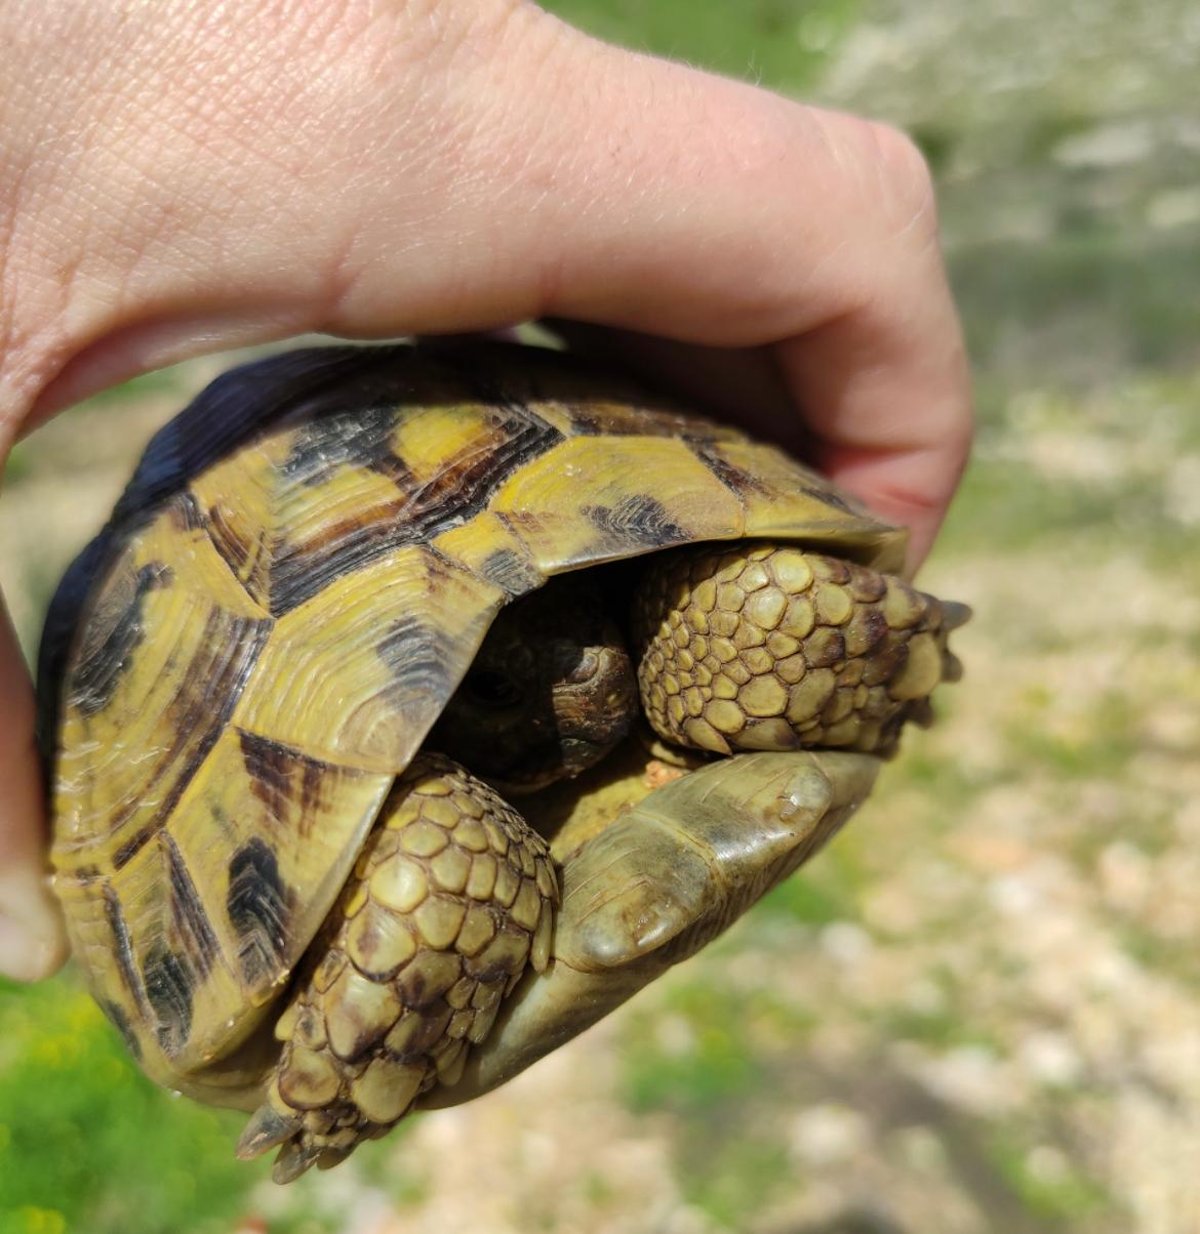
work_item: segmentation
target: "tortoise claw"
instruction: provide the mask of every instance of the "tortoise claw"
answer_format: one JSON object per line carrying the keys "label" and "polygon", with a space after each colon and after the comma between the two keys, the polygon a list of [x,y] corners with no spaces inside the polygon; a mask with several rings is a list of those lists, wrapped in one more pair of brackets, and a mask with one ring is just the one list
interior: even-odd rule
{"label": "tortoise claw", "polygon": [[278,1184],[286,1184],[294,1181],[316,1164],[327,1150],[318,1145],[310,1144],[303,1144],[296,1140],[289,1140],[281,1149],[275,1161],[272,1171],[272,1180]]}
{"label": "tortoise claw", "polygon": [[961,602],[940,600],[942,615],[942,626],[947,631],[952,631],[964,625],[971,619],[973,612],[969,606]]}
{"label": "tortoise claw", "polygon": [[281,1115],[268,1104],[264,1104],[253,1114],[244,1130],[235,1150],[236,1157],[243,1160],[251,1160],[286,1142],[301,1129],[302,1124],[300,1118]]}

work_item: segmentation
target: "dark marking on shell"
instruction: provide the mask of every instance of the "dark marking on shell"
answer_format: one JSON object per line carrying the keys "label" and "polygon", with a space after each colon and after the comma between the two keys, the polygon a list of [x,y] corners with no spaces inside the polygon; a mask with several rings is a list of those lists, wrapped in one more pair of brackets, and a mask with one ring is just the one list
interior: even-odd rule
{"label": "dark marking on shell", "polygon": [[583,512],[596,528],[619,544],[646,548],[663,547],[688,542],[691,535],[669,517],[663,504],[652,496],[638,494],[625,497],[614,506],[585,506]]}
{"label": "dark marking on shell", "polygon": [[[285,480],[309,486],[321,483],[336,466],[363,467],[388,477],[404,492],[412,487],[412,477],[408,468],[392,449],[391,438],[402,416],[395,404],[356,408],[352,413],[310,420],[297,431],[290,453],[281,466],[281,475]],[[330,420],[336,424],[336,432],[330,432]]]}
{"label": "dark marking on shell", "polygon": [[703,446],[689,443],[693,451],[717,478],[736,496],[742,498],[746,493],[766,494],[767,490],[760,479],[724,458],[714,451]]}
{"label": "dark marking on shell", "polygon": [[199,645],[205,654],[196,655],[187,665],[186,674],[167,713],[170,723],[163,727],[170,735],[170,745],[160,752],[152,771],[125,807],[113,816],[110,833],[115,835],[137,809],[141,799],[167,780],[153,815],[134,837],[123,842],[115,852],[114,861],[126,862],[165,825],[180,798],[222,733],[274,624],[266,619],[234,618],[215,607],[208,612]]}
{"label": "dark marking on shell", "polygon": [[168,505],[170,520],[176,529],[186,532],[206,529],[205,515],[201,510],[197,499],[191,491],[185,490]]}
{"label": "dark marking on shell", "polygon": [[447,673],[447,664],[452,658],[452,640],[442,631],[413,614],[407,613],[393,621],[377,643],[376,653],[387,667],[393,679],[388,692],[400,704],[426,699],[443,699],[449,696],[455,683]]}
{"label": "dark marking on shell", "polygon": [[360,391],[397,383],[397,374],[410,370],[411,347],[354,348],[337,346],[286,352],[240,366],[217,378],[151,439],[135,473],[115,509],[109,526],[127,529],[167,497],[183,490],[190,480],[266,429],[293,415],[316,416],[329,406],[340,408],[359,405]]}
{"label": "dark marking on shell", "polygon": [[171,899],[171,914],[178,937],[178,942],[188,968],[198,974],[201,979],[208,975],[219,952],[219,944],[201,898],[192,879],[185,860],[171,836],[164,832],[162,842],[167,861]]}
{"label": "dark marking on shell", "polygon": [[133,859],[160,830],[162,825],[160,821],[156,820],[143,827],[131,837],[125,841],[113,852],[113,868],[119,871]]}
{"label": "dark marking on shell", "polygon": [[[469,520],[486,506],[496,488],[533,457],[539,456],[563,439],[562,434],[537,416],[520,408],[498,407],[493,410],[495,436],[485,449],[477,444],[464,450],[434,477],[419,481],[399,464],[387,474],[397,485],[397,501],[375,506],[358,516],[328,523],[304,541],[280,541],[271,564],[269,607],[274,616],[286,613],[322,590],[332,580],[362,567],[403,546],[429,540],[443,530]],[[317,458],[335,462],[347,416],[329,416],[311,425],[312,437],[304,467],[311,469]],[[389,410],[391,431],[400,423],[404,409]],[[324,450],[317,449],[321,440],[328,443]]]}
{"label": "dark marking on shell", "polygon": [[263,544],[265,533],[262,529],[255,530],[253,543],[247,543],[239,534],[238,529],[230,520],[224,501],[209,506],[205,515],[205,527],[209,538],[219,556],[225,561],[233,574],[256,602],[261,603],[266,584],[267,562]]}
{"label": "dark marking on shell", "polygon": [[525,555],[507,548],[495,550],[480,563],[479,574],[488,581],[504,589],[509,596],[519,596],[539,587],[545,579],[534,563]]}
{"label": "dark marking on shell", "polygon": [[140,1062],[142,1057],[141,1044],[125,1011],[116,1003],[108,999],[98,998],[97,1001],[102,1011],[120,1034],[127,1048],[135,1060]]}
{"label": "dark marking on shell", "polygon": [[166,946],[162,940],[158,940],[148,953],[142,966],[143,979],[146,996],[157,1022],[156,1033],[161,1049],[170,1057],[177,1056],[185,1046],[191,1029],[193,1006],[194,979],[186,963]]}
{"label": "dark marking on shell", "polygon": [[171,569],[163,563],[154,562],[143,565],[131,580],[124,580],[97,606],[88,625],[68,686],[72,700],[84,716],[92,716],[105,708],[111,700],[121,678],[131,664],[134,652],[144,637],[143,606],[150,592],[170,585],[173,575]]}
{"label": "dark marking on shell", "polygon": [[129,930],[119,898],[110,883],[104,883],[103,894],[106,920],[113,938],[116,962],[127,989],[136,1004],[145,1008],[145,997],[135,961]]}
{"label": "dark marking on shell", "polygon": [[311,827],[304,822],[315,817],[320,809],[323,777],[327,768],[325,764],[275,740],[239,729],[238,734],[242,757],[253,795],[263,803],[271,820],[279,823],[287,819],[294,808],[299,814],[298,834],[303,837],[309,834]]}
{"label": "dark marking on shell", "polygon": [[287,946],[291,898],[280,874],[276,856],[264,839],[254,836],[233,854],[229,864],[229,883],[226,907],[229,920],[239,939],[238,958],[245,980],[255,987],[272,978],[280,966]]}

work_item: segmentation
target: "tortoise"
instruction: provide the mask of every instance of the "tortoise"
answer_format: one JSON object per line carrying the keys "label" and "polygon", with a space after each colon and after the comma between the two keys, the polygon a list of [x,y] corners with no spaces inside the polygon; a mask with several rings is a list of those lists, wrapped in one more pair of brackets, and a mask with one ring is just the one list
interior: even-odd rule
{"label": "tortoise", "polygon": [[459,1102],[502,1083],[706,943],[834,833],[865,796],[907,719],[927,720],[929,691],[959,671],[946,639],[967,610],[918,593],[900,578],[905,538],[779,450],[555,350],[502,343],[308,348],[260,359],[220,377],[153,438],[108,523],[65,574],[48,612],[39,661],[39,734],[49,773],[54,881],[78,964],[100,1005],[152,1079],[203,1101],[254,1111],[237,1151],[250,1157],[277,1146],[276,1179],[331,1165],[417,1107]]}

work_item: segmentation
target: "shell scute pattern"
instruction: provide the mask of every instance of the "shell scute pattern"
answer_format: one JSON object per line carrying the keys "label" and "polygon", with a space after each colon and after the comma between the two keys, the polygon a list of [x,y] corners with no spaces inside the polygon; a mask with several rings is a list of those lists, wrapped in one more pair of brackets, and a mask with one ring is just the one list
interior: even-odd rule
{"label": "shell scute pattern", "polygon": [[[738,433],[578,381],[557,357],[482,348],[471,367],[406,347],[303,352],[269,359],[221,378],[156,437],[108,526],[55,597],[41,668],[43,740],[57,732],[54,865],[77,953],[90,955],[96,996],[141,1048],[145,1068],[160,1079],[203,1095],[209,1072],[253,1032],[336,900],[395,776],[406,766],[468,666],[498,607],[555,573],[684,543],[755,536],[847,541],[863,560],[896,558],[893,533],[833,499],[823,481]],[[432,876],[527,919],[518,876],[487,841],[464,874],[462,860],[430,856]],[[81,609],[108,614],[77,648],[69,638]],[[465,955],[481,927],[469,911],[455,927]],[[456,831],[456,851],[473,852],[469,819]],[[429,920],[430,937],[441,938],[450,922]]]}

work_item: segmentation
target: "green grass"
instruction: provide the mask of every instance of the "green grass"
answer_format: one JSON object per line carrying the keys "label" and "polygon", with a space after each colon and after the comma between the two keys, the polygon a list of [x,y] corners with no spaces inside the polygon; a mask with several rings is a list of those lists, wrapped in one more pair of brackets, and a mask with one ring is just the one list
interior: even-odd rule
{"label": "green grass", "polygon": [[65,979],[34,989],[21,989],[4,982],[0,990],[0,1233],[45,1234],[75,1230],[92,1234],[217,1234],[246,1210],[250,1189],[265,1176],[265,1166],[237,1163],[232,1152],[240,1117],[171,1098],[137,1073],[118,1038],[91,1001]]}
{"label": "green grass", "polygon": [[544,6],[565,20],[604,39],[792,92],[811,87],[855,22],[860,6],[857,0],[685,0],[546,0]]}
{"label": "green grass", "polygon": [[1053,1171],[1037,1168],[1036,1139],[1031,1135],[1019,1136],[1010,1130],[994,1132],[987,1140],[988,1156],[999,1174],[1018,1197],[1030,1214],[1049,1222],[1080,1221],[1105,1213],[1111,1214],[1115,1211],[1116,1199],[1064,1157],[1056,1157]]}

